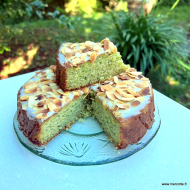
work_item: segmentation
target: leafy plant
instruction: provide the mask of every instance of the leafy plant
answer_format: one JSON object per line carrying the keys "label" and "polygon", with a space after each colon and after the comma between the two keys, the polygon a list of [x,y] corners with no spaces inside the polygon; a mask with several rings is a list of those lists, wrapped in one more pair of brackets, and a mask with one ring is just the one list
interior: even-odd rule
{"label": "leafy plant", "polygon": [[174,73],[178,78],[181,70],[190,71],[190,65],[185,62],[187,57],[188,57],[188,53],[184,51],[183,45],[187,44],[183,30],[172,26],[172,21],[168,22],[162,17],[155,17],[145,14],[144,16],[142,12],[138,15],[131,13],[122,12],[110,12],[111,18],[109,21],[109,25],[106,25],[107,31],[111,31],[111,33],[107,33],[111,40],[115,42],[118,48],[119,53],[120,52],[125,63],[127,63],[141,71],[147,74],[151,68],[155,67],[159,67],[163,76],[169,73]]}

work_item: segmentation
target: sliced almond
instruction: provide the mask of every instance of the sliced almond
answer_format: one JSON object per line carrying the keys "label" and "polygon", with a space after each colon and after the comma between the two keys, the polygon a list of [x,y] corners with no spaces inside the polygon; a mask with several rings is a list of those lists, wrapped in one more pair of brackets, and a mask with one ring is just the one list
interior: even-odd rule
{"label": "sliced almond", "polygon": [[109,84],[105,85],[103,85],[100,87],[102,91],[113,91],[115,89]]}
{"label": "sliced almond", "polygon": [[40,109],[38,110],[32,113],[34,114],[47,113],[49,112],[49,109]]}
{"label": "sliced almond", "polygon": [[89,88],[88,87],[84,87],[79,90],[83,91],[83,93],[87,94],[89,92]]}
{"label": "sliced almond", "polygon": [[56,112],[57,112],[61,109],[59,108],[57,108],[53,110]]}
{"label": "sliced almond", "polygon": [[91,47],[87,47],[83,49],[82,52],[83,53],[85,53],[91,50]]}
{"label": "sliced almond", "polygon": [[53,93],[56,95],[60,95],[60,93],[55,89],[53,89]]}
{"label": "sliced almond", "polygon": [[39,85],[39,83],[35,82],[28,82],[30,83],[26,83],[24,86],[25,89],[33,89],[38,87]]}
{"label": "sliced almond", "polygon": [[140,101],[141,102],[145,100],[145,97],[144,97],[140,96],[142,97],[138,97],[134,100]]}
{"label": "sliced almond", "polygon": [[150,91],[150,88],[148,87],[146,87],[144,88],[140,91],[140,93],[143,97],[144,96],[148,95]]}
{"label": "sliced almond", "polygon": [[64,95],[64,93],[62,89],[57,89],[57,92]]}
{"label": "sliced almond", "polygon": [[149,79],[144,77],[145,78],[141,78],[142,81],[149,81]]}
{"label": "sliced almond", "polygon": [[29,109],[28,108],[28,103],[23,103],[22,105],[22,109],[25,110]]}
{"label": "sliced almond", "polygon": [[96,52],[94,52],[90,55],[90,59],[92,63],[96,60]]}
{"label": "sliced almond", "polygon": [[104,50],[106,50],[104,51],[109,50],[109,39],[106,38],[104,41]]}
{"label": "sliced almond", "polygon": [[86,55],[84,54],[82,54],[81,59],[82,62],[85,62],[86,58]]}
{"label": "sliced almond", "polygon": [[71,101],[71,99],[69,97],[65,96],[63,96],[62,99],[64,103],[67,103]]}
{"label": "sliced almond", "polygon": [[130,109],[130,105],[128,104],[115,104],[121,109]]}
{"label": "sliced almond", "polygon": [[115,90],[114,95],[120,100],[122,100],[122,96],[117,92]]}
{"label": "sliced almond", "polygon": [[46,85],[42,85],[42,90],[44,93],[48,92],[52,92],[52,88],[51,87]]}
{"label": "sliced almond", "polygon": [[116,99],[115,95],[108,91],[106,91],[106,94],[108,98],[114,101],[115,99],[116,101]]}
{"label": "sliced almond", "polygon": [[111,51],[114,53],[118,52],[117,51],[117,47],[115,45],[112,49],[111,47]]}
{"label": "sliced almond", "polygon": [[48,105],[49,110],[52,111],[56,108],[56,106],[53,102],[49,102]]}
{"label": "sliced almond", "polygon": [[53,101],[54,103],[57,107],[61,107],[62,105],[62,101],[60,99],[56,99]]}
{"label": "sliced almond", "polygon": [[65,56],[66,61],[67,60],[72,57],[72,54],[70,53],[66,53]]}
{"label": "sliced almond", "polygon": [[32,94],[36,92],[37,92],[37,88],[33,88],[31,89],[27,89],[23,92],[27,94]]}
{"label": "sliced almond", "polygon": [[119,83],[118,77],[116,76],[114,76],[114,81],[116,84]]}
{"label": "sliced almond", "polygon": [[52,81],[49,79],[42,79],[41,82],[43,85],[48,84]]}
{"label": "sliced almond", "polygon": [[28,100],[30,96],[28,95],[23,95],[25,96],[21,96],[20,99],[20,100],[25,101],[27,101]]}
{"label": "sliced almond", "polygon": [[99,92],[98,91],[97,96],[102,97],[106,97],[106,94],[103,92]]}
{"label": "sliced almond", "polygon": [[133,107],[138,107],[136,106],[140,105],[141,102],[137,100],[136,100],[132,102],[131,105]]}
{"label": "sliced almond", "polygon": [[35,96],[30,96],[28,100],[28,106],[29,108],[33,108],[33,106],[37,101]]}
{"label": "sliced almond", "polygon": [[39,119],[46,119],[48,117],[47,113],[41,113],[37,115],[36,118]]}
{"label": "sliced almond", "polygon": [[46,100],[42,100],[37,103],[37,107],[42,107],[46,104]]}
{"label": "sliced almond", "polygon": [[117,86],[120,87],[126,87],[127,85],[127,83],[125,82],[121,82],[117,83]]}

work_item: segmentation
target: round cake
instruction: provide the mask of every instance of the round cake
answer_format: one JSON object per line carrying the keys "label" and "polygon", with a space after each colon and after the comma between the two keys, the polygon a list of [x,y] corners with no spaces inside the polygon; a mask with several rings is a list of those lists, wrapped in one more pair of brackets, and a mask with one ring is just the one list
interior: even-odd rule
{"label": "round cake", "polygon": [[101,126],[110,139],[118,149],[125,149],[129,144],[136,143],[142,138],[151,127],[154,121],[154,97],[152,87],[149,79],[143,76],[141,72],[138,72],[127,65],[125,71],[104,81],[71,91],[63,91],[56,81],[56,66],[50,66],[50,67],[39,72],[23,85],[20,89],[17,96],[17,118],[20,125],[20,129],[30,142],[38,146],[45,145],[63,130],[67,130],[77,120],[82,117],[87,117],[92,114],[99,122]]}

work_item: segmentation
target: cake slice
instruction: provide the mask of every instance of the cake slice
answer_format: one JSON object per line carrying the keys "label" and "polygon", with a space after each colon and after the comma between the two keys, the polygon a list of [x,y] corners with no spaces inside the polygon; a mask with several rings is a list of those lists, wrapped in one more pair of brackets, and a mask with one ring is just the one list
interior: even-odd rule
{"label": "cake slice", "polygon": [[91,95],[92,101],[92,113],[99,122],[100,122],[101,126],[110,139],[118,149],[122,149],[126,148],[130,144],[135,144],[140,141],[145,134],[146,134],[147,130],[151,128],[154,122],[154,97],[152,87],[150,82],[148,78],[144,77],[141,72],[137,72],[134,68],[129,68],[126,72],[107,80],[100,84],[98,83],[91,86],[91,88],[93,91]]}
{"label": "cake slice", "polygon": [[114,76],[120,73],[125,71],[126,67],[121,58],[120,54],[117,50],[116,46],[106,38],[99,43],[95,43],[90,41],[86,41],[85,43],[63,43],[60,48],[57,58],[57,68],[56,73],[57,81],[63,91],[73,90],[78,88],[87,86],[97,82],[101,82]]}
{"label": "cake slice", "polygon": [[63,130],[67,129],[79,118],[89,116],[89,112],[87,110],[88,101],[85,97],[89,89],[86,87],[75,91],[63,92],[57,84],[55,78],[55,66],[51,66],[51,67],[40,72],[37,72],[35,76],[25,83],[20,89],[18,93],[17,100],[17,118],[20,125],[20,129],[27,138],[34,144],[39,146],[47,144],[51,139],[57,135]]}

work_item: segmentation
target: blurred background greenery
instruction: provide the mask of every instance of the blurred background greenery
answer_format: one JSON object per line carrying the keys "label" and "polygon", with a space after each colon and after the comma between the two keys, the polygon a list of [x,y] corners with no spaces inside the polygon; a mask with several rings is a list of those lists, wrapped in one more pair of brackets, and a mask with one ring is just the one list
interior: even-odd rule
{"label": "blurred background greenery", "polygon": [[4,79],[10,77],[40,69],[56,63],[56,54],[61,43],[65,42],[100,41],[106,37],[110,38],[117,46],[122,56],[124,63],[128,64],[142,71],[146,76],[150,78],[154,88],[169,97],[190,109],[190,0],[124,0],[58,0],[4,0],[0,2],[0,79]]}

